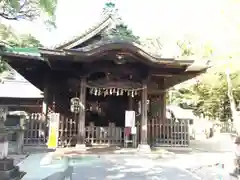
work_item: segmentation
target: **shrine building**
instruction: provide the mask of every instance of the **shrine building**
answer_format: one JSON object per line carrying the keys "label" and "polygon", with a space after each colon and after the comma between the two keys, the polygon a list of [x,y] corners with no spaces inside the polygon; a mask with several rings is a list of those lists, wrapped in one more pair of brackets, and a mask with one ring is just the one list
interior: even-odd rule
{"label": "shrine building", "polygon": [[[195,77],[204,72],[208,67],[207,63],[197,64],[195,60],[182,60],[175,57],[166,58],[150,49],[142,46],[138,40],[131,38],[127,39],[120,35],[114,34],[117,28],[121,27],[112,15],[107,15],[99,22],[85,32],[51,48],[41,48],[37,49],[29,48],[21,48],[23,49],[1,47],[1,56],[8,64],[44,93],[44,103],[41,109],[46,121],[53,116],[48,116],[48,109],[51,108],[52,112],[57,113],[57,130],[58,144],[70,144],[75,136],[77,145],[83,144],[87,141],[93,144],[124,144],[126,139],[123,137],[129,134],[129,141],[134,139],[133,146],[150,145],[155,143],[170,144],[180,144],[185,145],[189,144],[187,123],[175,122],[167,117],[166,104],[166,94],[167,90],[175,85]],[[125,121],[126,111],[135,112],[135,116],[132,129],[135,129],[131,136],[131,132],[127,133]]]}

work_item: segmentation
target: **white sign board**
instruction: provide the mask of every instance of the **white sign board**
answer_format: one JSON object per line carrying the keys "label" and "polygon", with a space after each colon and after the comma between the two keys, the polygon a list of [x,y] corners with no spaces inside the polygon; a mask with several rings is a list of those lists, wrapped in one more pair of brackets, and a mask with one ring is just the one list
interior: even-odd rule
{"label": "white sign board", "polygon": [[135,111],[125,111],[125,127],[135,127]]}

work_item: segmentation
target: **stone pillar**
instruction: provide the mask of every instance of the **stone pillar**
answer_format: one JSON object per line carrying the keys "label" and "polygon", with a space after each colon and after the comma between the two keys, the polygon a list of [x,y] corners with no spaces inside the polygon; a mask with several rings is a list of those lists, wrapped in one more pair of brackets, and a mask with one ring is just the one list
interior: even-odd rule
{"label": "stone pillar", "polygon": [[79,148],[80,147],[85,147],[85,112],[86,96],[86,80],[85,78],[81,78],[80,83],[80,98],[79,96],[80,102],[80,109],[78,121],[78,132],[77,145],[75,145]]}
{"label": "stone pillar", "polygon": [[42,108],[43,120],[47,121],[45,120],[47,120],[48,112],[48,87],[46,87],[48,86],[44,87],[44,96],[42,104]]}
{"label": "stone pillar", "polygon": [[47,121],[48,112],[49,102],[49,75],[50,74],[46,73],[44,75],[44,80],[43,84],[44,84],[43,95],[44,97],[43,96],[42,109],[42,120]]}
{"label": "stone pillar", "polygon": [[139,144],[138,149],[139,151],[144,152],[149,152],[151,151],[150,147],[147,142],[148,138],[147,140],[147,121],[148,123],[147,108],[148,107],[147,102],[148,96],[147,87],[146,83],[143,83],[142,89],[141,104],[141,144]]}
{"label": "stone pillar", "polygon": [[147,117],[148,119],[147,114],[147,87],[148,86],[144,85],[143,86],[141,101],[141,144],[147,144]]}
{"label": "stone pillar", "polygon": [[18,168],[19,167],[14,166],[14,160],[7,157],[8,155],[8,132],[6,129],[4,124],[6,119],[8,108],[3,106],[1,106],[0,109],[0,152],[0,175],[1,179],[21,179],[21,177],[25,174],[21,172],[20,172]]}
{"label": "stone pillar", "polygon": [[0,155],[0,159],[3,159],[7,157],[8,155],[8,133],[6,129],[4,124],[6,120],[8,111],[8,107],[2,106],[0,106],[0,151],[1,151]]}

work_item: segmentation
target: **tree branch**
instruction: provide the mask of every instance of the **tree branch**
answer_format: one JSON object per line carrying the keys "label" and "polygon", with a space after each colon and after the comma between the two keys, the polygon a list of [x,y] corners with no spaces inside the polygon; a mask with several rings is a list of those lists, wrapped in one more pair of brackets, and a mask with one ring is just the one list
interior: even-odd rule
{"label": "tree branch", "polygon": [[0,13],[0,17],[1,17],[8,20],[17,20],[17,18],[15,17],[10,17],[6,14],[2,13]]}

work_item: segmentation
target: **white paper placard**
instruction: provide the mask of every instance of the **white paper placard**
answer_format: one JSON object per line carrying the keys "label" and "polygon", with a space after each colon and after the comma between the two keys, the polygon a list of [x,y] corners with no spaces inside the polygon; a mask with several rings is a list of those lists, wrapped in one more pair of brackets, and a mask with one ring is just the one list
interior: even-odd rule
{"label": "white paper placard", "polygon": [[135,127],[135,111],[125,111],[125,127]]}
{"label": "white paper placard", "polygon": [[135,127],[131,127],[131,134],[136,134],[137,128],[134,126]]}

